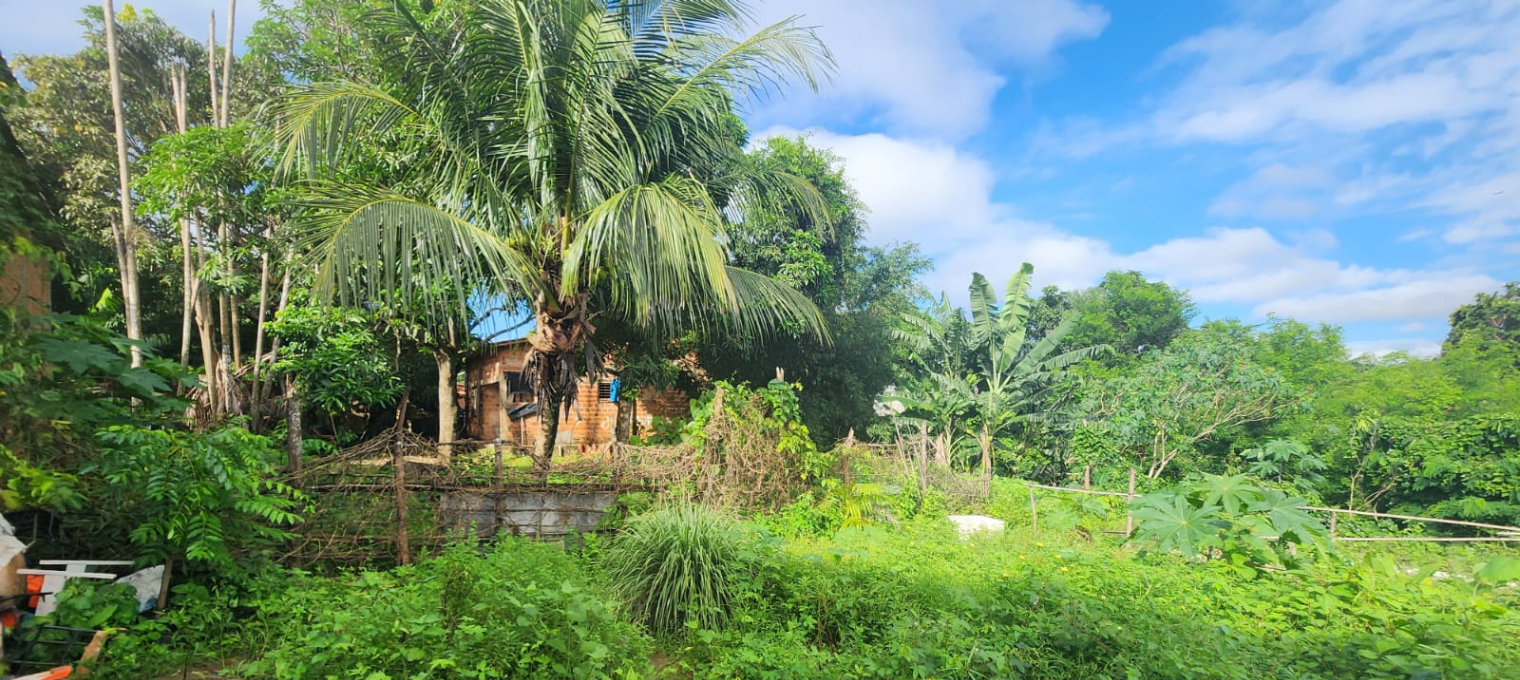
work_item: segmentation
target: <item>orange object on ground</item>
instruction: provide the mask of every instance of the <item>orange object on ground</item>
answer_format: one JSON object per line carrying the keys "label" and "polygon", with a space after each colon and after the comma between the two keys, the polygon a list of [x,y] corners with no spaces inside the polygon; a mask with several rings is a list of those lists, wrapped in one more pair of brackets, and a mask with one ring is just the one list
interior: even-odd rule
{"label": "orange object on ground", "polygon": [[38,605],[44,584],[45,577],[41,575],[26,575],[26,593],[32,594],[27,603],[30,608],[35,609]]}
{"label": "orange object on ground", "polygon": [[53,668],[47,671],[15,678],[12,680],[62,680],[71,676],[74,667],[65,665]]}
{"label": "orange object on ground", "polygon": [[0,630],[11,629],[15,627],[19,622],[19,611],[11,608],[10,610],[0,611]]}

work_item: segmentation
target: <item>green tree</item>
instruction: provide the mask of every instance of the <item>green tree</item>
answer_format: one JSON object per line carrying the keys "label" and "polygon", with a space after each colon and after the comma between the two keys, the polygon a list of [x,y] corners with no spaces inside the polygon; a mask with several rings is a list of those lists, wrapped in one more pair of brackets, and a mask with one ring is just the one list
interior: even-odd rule
{"label": "green tree", "polygon": [[[752,337],[784,327],[823,333],[824,322],[815,306],[796,289],[728,264],[725,206],[738,208],[784,197],[817,205],[817,195],[798,178],[732,162],[743,154],[729,121],[735,100],[797,76],[814,84],[828,56],[811,32],[786,20],[739,39],[728,37],[745,28],[742,4],[691,0],[633,5],[592,0],[523,3],[491,0],[421,16],[402,5],[369,13],[355,26],[362,38],[383,46],[384,72],[404,75],[375,82],[301,83],[275,107],[283,167],[302,178],[302,253],[317,272],[319,287],[351,302],[362,294],[374,299],[447,285],[458,295],[430,301],[437,315],[460,314],[472,292],[484,289],[529,303],[535,322],[526,372],[542,404],[538,464],[546,467],[552,455],[560,410],[572,399],[581,369],[596,371],[594,316],[617,317],[660,336],[694,325]],[[343,171],[366,146],[358,138],[407,150],[394,183],[351,181]]]}
{"label": "green tree", "polygon": [[1205,444],[1226,438],[1243,426],[1266,422],[1298,403],[1298,393],[1281,375],[1252,361],[1250,347],[1221,327],[1187,334],[1162,352],[1149,355],[1131,370],[1094,385],[1085,407],[1089,424],[1106,440],[1120,459],[1111,462],[1139,465],[1149,478],[1160,478],[1176,461],[1184,471],[1197,471],[1222,462],[1202,459]]}
{"label": "green tree", "polygon": [[1512,346],[1520,345],[1520,282],[1505,283],[1503,290],[1495,293],[1479,293],[1472,303],[1458,307],[1450,316],[1450,329],[1446,342],[1447,348],[1468,342],[1508,344]]}
{"label": "green tree", "polygon": [[1071,331],[1074,321],[1068,319],[1031,346],[1025,343],[1031,300],[1027,293],[1034,266],[1026,263],[1009,279],[1000,302],[993,288],[980,273],[974,274],[970,289],[971,339],[976,351],[986,356],[986,369],[976,377],[973,387],[970,429],[980,448],[983,476],[989,486],[993,472],[993,445],[1011,426],[1029,418],[1047,389],[1064,377],[1069,366],[1096,355],[1103,347],[1091,347],[1057,353],[1056,349]]}
{"label": "green tree", "polygon": [[1142,353],[1162,350],[1187,328],[1196,311],[1189,295],[1162,282],[1147,281],[1139,271],[1110,271],[1097,287],[1076,301],[1079,314],[1069,339],[1074,346],[1109,345],[1119,358],[1134,357]]}
{"label": "green tree", "polygon": [[865,209],[846,180],[843,161],[830,152],[810,146],[805,138],[771,137],[745,161],[803,180],[816,189],[828,211],[820,223],[808,206],[794,202],[750,210],[729,230],[733,265],[772,277],[805,293],[822,312],[833,340],[829,342],[794,332],[738,352],[723,337],[702,343],[700,356],[703,367],[713,376],[733,381],[761,383],[770,378],[775,367],[784,367],[788,379],[807,386],[801,395],[804,417],[819,442],[837,441],[855,429],[863,433],[873,418],[873,398],[897,378],[892,359],[894,348],[893,331],[901,314],[912,310],[920,289],[915,278],[930,265],[912,245],[900,244],[884,248],[865,247]]}

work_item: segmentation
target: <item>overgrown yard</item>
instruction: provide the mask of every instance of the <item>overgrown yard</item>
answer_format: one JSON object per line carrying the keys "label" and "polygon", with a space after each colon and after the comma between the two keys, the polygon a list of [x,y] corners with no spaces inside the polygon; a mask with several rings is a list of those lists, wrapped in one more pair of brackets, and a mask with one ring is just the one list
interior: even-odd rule
{"label": "overgrown yard", "polygon": [[169,646],[154,638],[163,626],[151,622],[119,636],[99,677],[152,677],[182,665],[227,660],[231,676],[282,680],[340,678],[842,678],[1513,678],[1520,667],[1520,626],[1517,560],[1512,550],[1463,548],[1346,550],[1294,572],[1241,571],[1222,560],[1203,562],[1049,528],[1037,533],[1012,512],[1008,531],[961,539],[945,518],[923,516],[899,526],[844,529],[832,535],[779,539],[756,524],[679,506],[636,517],[618,539],[590,538],[576,549],[512,539],[483,548],[462,542],[415,566],[325,576],[271,571],[231,603],[208,591],[183,593],[178,615],[190,620],[231,605],[242,620],[209,618],[179,631]]}

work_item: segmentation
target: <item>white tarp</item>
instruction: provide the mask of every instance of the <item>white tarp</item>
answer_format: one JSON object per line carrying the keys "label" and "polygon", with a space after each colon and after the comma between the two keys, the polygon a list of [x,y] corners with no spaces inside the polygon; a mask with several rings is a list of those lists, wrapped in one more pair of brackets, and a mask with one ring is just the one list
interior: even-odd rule
{"label": "white tarp", "polygon": [[991,517],[976,515],[952,515],[947,518],[957,527],[958,532],[963,539],[980,532],[1002,532],[1005,527],[1005,522]]}

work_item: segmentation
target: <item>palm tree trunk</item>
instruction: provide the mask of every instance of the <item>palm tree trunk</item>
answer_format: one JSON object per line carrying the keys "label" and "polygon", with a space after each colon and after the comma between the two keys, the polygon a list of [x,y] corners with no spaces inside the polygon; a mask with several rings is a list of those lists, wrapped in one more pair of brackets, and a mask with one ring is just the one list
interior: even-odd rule
{"label": "palm tree trunk", "polygon": [[[130,340],[141,341],[140,298],[136,268],[136,252],[135,241],[137,236],[130,190],[130,174],[122,97],[122,87],[116,40],[113,0],[103,0],[104,23],[116,144],[121,212],[118,241],[120,250],[120,271],[126,326],[126,335]],[[130,349],[131,365],[136,368],[142,364],[142,349],[135,344]]]}
{"label": "palm tree trunk", "polygon": [[434,356],[438,370],[438,431],[439,455],[446,463],[451,460],[453,446],[457,404],[456,383],[457,377],[453,368],[452,356],[445,350],[434,350]]}
{"label": "palm tree trunk", "polygon": [[614,441],[618,444],[626,444],[630,439],[633,427],[634,412],[633,407],[634,401],[621,394],[619,400],[616,404],[616,415],[614,435]]}
{"label": "palm tree trunk", "polygon": [[551,391],[547,394],[539,397],[539,409],[540,431],[534,458],[534,468],[539,474],[546,475],[552,463],[560,422],[560,413],[564,398],[556,391]]}

